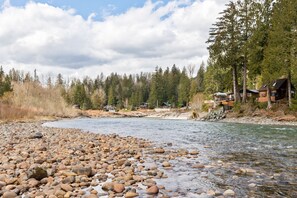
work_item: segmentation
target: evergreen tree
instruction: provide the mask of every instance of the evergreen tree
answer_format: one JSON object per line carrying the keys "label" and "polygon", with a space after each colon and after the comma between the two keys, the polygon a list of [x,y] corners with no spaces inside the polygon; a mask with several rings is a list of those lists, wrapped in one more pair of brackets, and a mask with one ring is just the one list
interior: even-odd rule
{"label": "evergreen tree", "polygon": [[297,11],[296,13],[297,5],[297,0],[281,0],[276,2],[273,8],[273,12],[271,22],[272,27],[269,33],[269,43],[265,51],[264,66],[264,76],[266,80],[271,82],[274,78],[282,75],[286,75],[288,80],[288,103],[290,107],[292,103],[291,100],[291,76],[292,72],[296,67],[296,50],[297,26]]}
{"label": "evergreen tree", "polygon": [[205,87],[204,84],[204,80],[205,68],[205,64],[206,63],[202,62],[198,71],[197,76],[197,91],[199,92],[203,92]]}
{"label": "evergreen tree", "polygon": [[241,34],[240,41],[240,46],[241,56],[243,71],[243,95],[242,102],[246,102],[247,96],[247,91],[246,93],[247,85],[247,72],[249,61],[249,40],[253,33],[255,28],[256,13],[257,11],[256,10],[257,6],[254,0],[243,0],[238,2],[238,8],[239,6],[238,13],[238,17],[240,30]]}
{"label": "evergreen tree", "polygon": [[238,66],[240,55],[239,49],[240,39],[240,29],[238,21],[238,11],[234,2],[229,2],[226,9],[221,13],[222,16],[218,20],[218,21],[210,31],[210,36],[207,42],[210,44],[209,48],[210,57],[214,63],[219,65],[219,67],[226,68],[231,67],[232,71],[233,85],[234,96],[235,102],[239,102],[240,97],[239,93],[238,80]]}
{"label": "evergreen tree", "polygon": [[178,99],[179,105],[180,107],[187,106],[188,106],[189,100],[190,84],[190,80],[187,75],[186,70],[185,68],[184,68],[181,74],[180,80],[178,88]]}

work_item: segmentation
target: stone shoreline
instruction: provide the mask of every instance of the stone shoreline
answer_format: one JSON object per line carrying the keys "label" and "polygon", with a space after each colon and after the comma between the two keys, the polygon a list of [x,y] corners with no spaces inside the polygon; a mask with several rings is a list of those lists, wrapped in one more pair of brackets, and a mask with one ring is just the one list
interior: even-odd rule
{"label": "stone shoreline", "polygon": [[[42,127],[42,123],[10,123],[0,125],[0,197],[6,198],[21,197],[27,198],[35,197],[39,198],[48,197],[52,198],[59,197],[84,197],[88,198],[99,197],[144,197],[148,196],[169,197],[179,197],[178,193],[166,190],[166,186],[161,186],[156,183],[157,179],[167,178],[163,170],[168,169],[172,166],[169,161],[178,157],[187,155],[187,157],[197,157],[198,151],[190,153],[182,153],[166,151],[162,148],[155,148],[152,143],[143,139],[131,137],[121,137],[118,135],[105,135],[83,132],[76,129],[63,129]],[[146,165],[146,160],[148,156],[155,161],[155,164]]]}
{"label": "stone shoreline", "polygon": [[238,118],[225,118],[221,120],[219,120],[219,122],[230,123],[248,124],[268,125],[272,125],[287,126],[297,126],[297,122],[295,121],[280,121],[275,119],[262,117],[240,117]]}

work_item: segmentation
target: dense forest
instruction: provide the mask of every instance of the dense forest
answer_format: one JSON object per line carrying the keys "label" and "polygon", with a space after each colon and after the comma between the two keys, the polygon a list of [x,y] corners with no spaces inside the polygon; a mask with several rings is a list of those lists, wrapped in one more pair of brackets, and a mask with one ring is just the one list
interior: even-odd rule
{"label": "dense forest", "polygon": [[0,86],[8,84],[4,91],[11,91],[11,84],[32,84],[47,89],[58,88],[61,94],[68,104],[78,106],[82,109],[102,109],[107,105],[119,108],[135,109],[141,105],[146,104],[148,108],[152,108],[165,105],[173,107],[183,107],[188,105],[192,97],[198,92],[204,92],[204,65],[202,62],[196,78],[191,77],[187,74],[193,74],[195,68],[191,65],[181,70],[177,67],[174,64],[171,69],[167,68],[164,72],[161,68],[156,68],[154,73],[142,73],[134,75],[121,75],[113,73],[108,76],[104,76],[102,73],[94,79],[86,77],[81,80],[80,79],[65,80],[60,73],[55,79],[48,78],[46,84],[41,83],[35,71],[33,76],[29,73],[25,73],[14,69],[10,70],[6,76],[1,67],[2,75],[4,80],[0,81]]}
{"label": "dense forest", "polygon": [[[297,67],[296,63],[297,51],[297,0],[242,0],[240,1],[230,1],[220,15],[216,22],[211,29],[209,38],[207,42],[210,56],[208,63],[207,71],[205,76],[206,90],[208,93],[217,91],[228,90],[232,90],[235,95],[235,101],[240,102],[239,91],[242,87],[243,91],[242,102],[246,102],[246,88],[258,88],[263,84],[267,84],[267,90],[268,106],[271,105],[269,93],[273,81],[278,78],[284,77],[288,78],[288,92],[291,93],[291,80],[295,86],[297,82]],[[291,94],[289,95],[288,105],[292,104]]]}
{"label": "dense forest", "polygon": [[[208,42],[209,59],[206,65],[202,62],[199,66],[197,74],[195,65],[184,66],[182,70],[174,64],[171,68],[156,67],[154,72],[124,75],[113,73],[107,76],[99,71],[96,79],[87,78],[66,80],[60,73],[55,79],[49,77],[46,83],[41,83],[35,71],[33,75],[13,69],[5,75],[1,66],[0,73],[0,96],[13,90],[14,86],[30,83],[45,89],[58,89],[65,101],[70,105],[76,105],[83,109],[102,109],[107,105],[121,108],[134,109],[144,104],[151,108],[167,105],[174,107],[187,107],[197,93],[204,94],[205,98],[216,92],[233,92],[235,101],[246,103],[246,89],[257,89],[263,84],[267,84],[267,93],[270,93],[271,84],[276,78],[286,77],[288,81],[288,89],[290,94],[291,81],[297,88],[297,0],[242,0],[240,1],[230,1],[210,29]],[[289,96],[288,105],[292,104],[293,99]],[[239,89],[243,89],[243,98],[239,94]],[[271,105],[269,99],[267,105]]]}

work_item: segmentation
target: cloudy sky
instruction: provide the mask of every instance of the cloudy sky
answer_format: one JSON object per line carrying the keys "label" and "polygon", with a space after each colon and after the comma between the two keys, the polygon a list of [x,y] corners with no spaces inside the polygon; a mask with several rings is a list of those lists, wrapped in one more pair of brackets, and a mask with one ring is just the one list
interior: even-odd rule
{"label": "cloudy sky", "polygon": [[156,66],[170,67],[174,64],[181,67],[193,64],[199,66],[202,60],[206,61],[208,56],[205,42],[208,37],[209,29],[228,0],[173,0],[169,1],[121,0],[42,0],[38,1],[12,0],[0,0],[0,64],[7,70],[13,67],[21,70],[30,71],[37,69],[39,74],[52,75],[59,73],[71,77],[82,77],[87,75],[94,77],[102,72],[108,74],[112,72],[123,73],[129,73],[152,72]]}

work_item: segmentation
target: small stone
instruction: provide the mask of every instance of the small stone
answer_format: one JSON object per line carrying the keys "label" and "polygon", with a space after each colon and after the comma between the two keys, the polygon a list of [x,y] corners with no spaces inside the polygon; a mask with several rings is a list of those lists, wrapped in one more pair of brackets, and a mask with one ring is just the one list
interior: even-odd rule
{"label": "small stone", "polygon": [[67,192],[64,196],[64,198],[70,198],[71,194],[71,192]]}
{"label": "small stone", "polygon": [[205,165],[201,164],[196,164],[191,167],[194,168],[200,169],[205,168]]}
{"label": "small stone", "polygon": [[146,190],[146,193],[151,195],[156,194],[160,193],[159,192],[159,188],[155,185],[154,185],[150,187]]}
{"label": "small stone", "polygon": [[123,185],[124,184],[114,183],[113,187],[113,191],[117,193],[121,193],[125,190],[125,186]]}
{"label": "small stone", "polygon": [[3,198],[13,198],[17,197],[17,194],[15,192],[9,191],[11,192],[6,192],[3,194]]}
{"label": "small stone", "polygon": [[165,150],[162,148],[158,148],[154,149],[155,154],[156,153],[159,154],[165,153]]}
{"label": "small stone", "polygon": [[102,187],[102,190],[107,191],[112,191],[114,187],[114,184],[111,182],[106,182],[108,183],[104,183]]}
{"label": "small stone", "polygon": [[6,183],[2,181],[0,181],[0,189],[5,186],[6,186]]}
{"label": "small stone", "polygon": [[61,190],[57,190],[55,193],[56,196],[59,197],[65,197],[63,196],[67,193],[65,191]]}
{"label": "small stone", "polygon": [[89,193],[97,195],[98,193],[98,191],[97,190],[93,190]]}
{"label": "small stone", "polygon": [[254,183],[252,183],[247,186],[250,188],[255,188],[256,186],[256,184]]}
{"label": "small stone", "polygon": [[39,132],[36,133],[32,136],[30,137],[33,139],[41,139],[43,136],[43,134]]}
{"label": "small stone", "polygon": [[90,167],[75,167],[77,168],[73,168],[73,172],[79,175],[84,175],[88,176],[88,177],[92,175],[92,168]]}
{"label": "small stone", "polygon": [[222,194],[225,196],[235,196],[235,192],[233,190],[229,189],[227,190]]}
{"label": "small stone", "polygon": [[98,196],[94,194],[89,194],[91,195],[87,195],[86,198],[98,198]]}
{"label": "small stone", "polygon": [[125,194],[125,198],[133,198],[139,196],[139,194],[135,192],[130,191]]}
{"label": "small stone", "polygon": [[199,151],[197,150],[192,150],[191,152],[190,150],[190,155],[198,155],[199,153]]}
{"label": "small stone", "polygon": [[70,185],[66,184],[61,184],[61,189],[67,192],[69,191],[72,192],[73,190],[73,189]]}
{"label": "small stone", "polygon": [[36,187],[39,183],[40,182],[33,178],[31,179],[29,179],[28,182],[30,188]]}
{"label": "small stone", "polygon": [[166,161],[162,163],[162,166],[165,167],[170,167],[172,165],[167,161]]}
{"label": "small stone", "polygon": [[207,195],[211,196],[215,196],[215,191],[211,190],[208,190],[207,193]]}

